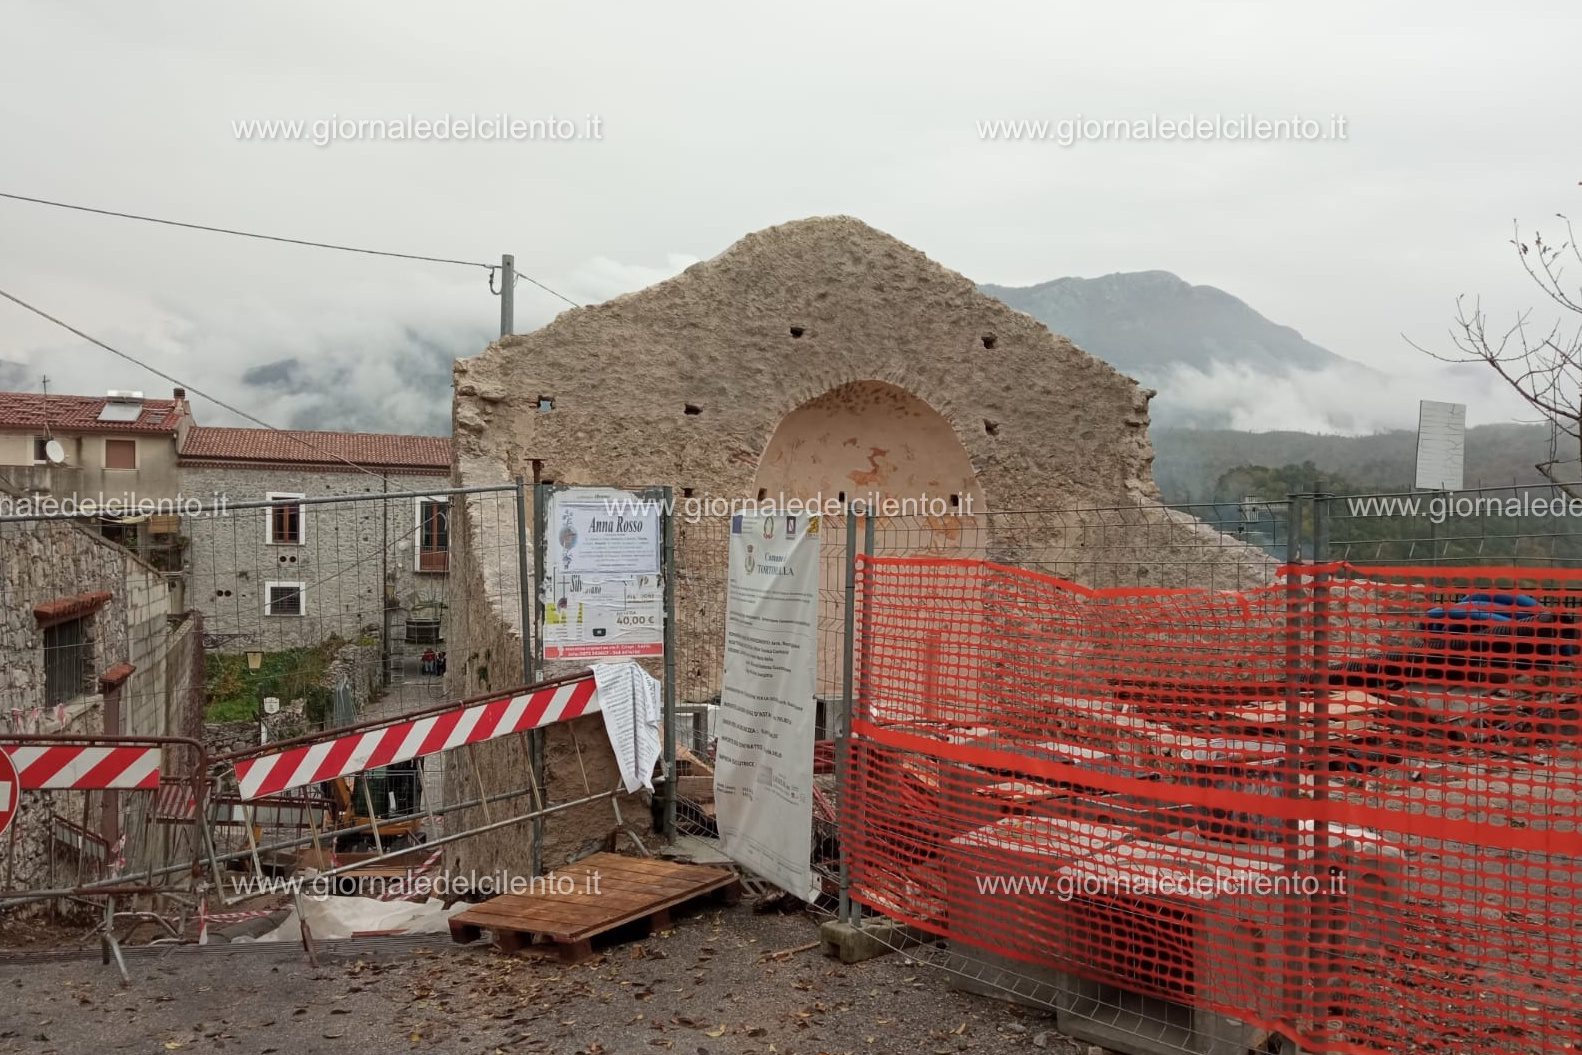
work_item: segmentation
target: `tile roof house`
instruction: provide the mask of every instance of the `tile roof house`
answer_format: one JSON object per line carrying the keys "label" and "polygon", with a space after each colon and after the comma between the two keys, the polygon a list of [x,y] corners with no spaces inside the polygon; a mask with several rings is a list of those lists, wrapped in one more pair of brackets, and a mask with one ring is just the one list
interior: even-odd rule
{"label": "tile roof house", "polygon": [[310,466],[320,471],[398,470],[404,474],[449,475],[451,454],[450,438],[433,436],[195,426],[187,432],[178,452],[183,466]]}
{"label": "tile roof house", "polygon": [[[167,573],[179,592],[177,604],[201,609],[219,639],[278,647],[317,643],[332,633],[350,639],[386,619],[390,605],[430,604],[440,597],[449,562],[448,507],[445,494],[451,469],[451,441],[437,436],[206,426],[195,424],[184,390],[176,389],[170,399],[148,399],[138,392],[111,392],[103,396],[0,392],[0,488],[39,500],[126,504],[117,511],[98,505],[94,524],[100,533],[139,554]],[[223,501],[251,506],[216,517],[194,511]]]}
{"label": "tile roof house", "polygon": [[[64,433],[176,433],[183,421],[191,417],[183,390],[177,390],[177,399],[142,399],[140,394],[110,394],[103,397],[14,392],[0,392],[0,432],[39,432],[46,429]],[[122,405],[128,408],[124,415],[106,409]]]}
{"label": "tile roof house", "polygon": [[205,611],[205,629],[228,649],[278,649],[313,646],[333,636],[352,641],[374,629],[387,638],[410,636],[390,622],[399,611],[403,620],[420,610],[442,612],[449,558],[449,505],[444,490],[449,486],[451,445],[447,437],[229,427],[195,426],[185,433],[177,455],[184,493],[229,505],[228,513],[192,526],[186,554],[191,599]]}
{"label": "tile roof house", "polygon": [[73,497],[101,502],[129,501],[133,495],[140,499],[173,499],[179,490],[175,451],[193,421],[184,390],[176,389],[170,399],[148,399],[140,392],[111,392],[101,397],[0,391],[0,479],[20,492],[59,498]]}

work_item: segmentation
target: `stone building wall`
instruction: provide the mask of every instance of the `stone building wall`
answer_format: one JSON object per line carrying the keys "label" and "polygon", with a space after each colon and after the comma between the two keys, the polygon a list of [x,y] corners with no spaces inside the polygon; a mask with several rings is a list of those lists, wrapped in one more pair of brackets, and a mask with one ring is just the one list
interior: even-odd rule
{"label": "stone building wall", "polygon": [[[359,472],[315,471],[298,467],[252,468],[184,465],[182,472],[185,493],[224,496],[231,502],[266,500],[270,493],[349,497],[354,501],[303,507],[302,545],[273,545],[268,542],[268,509],[236,510],[228,516],[187,522],[188,604],[204,613],[208,633],[223,651],[274,650],[315,645],[334,634],[351,641],[366,632],[379,633],[384,613],[383,576],[391,572],[398,604],[408,607],[426,600],[446,600],[447,574],[416,571],[417,504],[412,497],[383,499],[381,480]],[[304,583],[304,616],[265,615],[266,583]],[[387,480],[389,492],[418,492],[446,487],[445,476],[392,473]]]}
{"label": "stone building wall", "polygon": [[[866,497],[939,491],[962,508],[890,526],[880,551],[943,553],[1060,569],[1056,573],[1092,585],[1238,587],[1267,581],[1273,564],[1266,555],[1165,509],[1151,475],[1152,449],[1147,433],[1149,390],[899,241],[847,216],[797,221],[755,233],[672,279],[603,304],[566,311],[537,332],[503,339],[454,367],[453,439],[458,486],[524,478],[613,488],[670,485],[680,501]],[[689,573],[677,578],[678,631],[683,651],[721,636],[725,532],[702,526],[680,542]],[[461,689],[483,664],[495,686],[519,676],[514,610],[481,588],[498,570],[484,564],[466,581],[469,663],[450,665]],[[452,519],[452,533],[476,551],[501,550],[497,527],[472,516]],[[687,661],[705,698],[717,657],[708,646]],[[501,842],[470,840],[469,854],[504,854]],[[507,747],[489,753],[490,768],[516,765]],[[1057,516],[1009,515],[1038,509],[1067,511]]]}
{"label": "stone building wall", "polygon": [[[98,695],[97,675],[130,658],[128,576],[137,559],[123,548],[69,522],[0,523],[0,722],[11,722],[18,715],[29,731],[61,731],[52,714],[45,714],[45,635],[34,614],[36,604],[100,591],[111,593],[111,599],[95,611],[88,624],[91,660],[83,669],[82,690],[67,707],[67,726],[73,731],[102,733],[102,697]],[[139,596],[137,614],[146,620],[156,599],[144,593]]]}
{"label": "stone building wall", "polygon": [[[525,684],[522,656],[518,547],[500,543],[495,530],[499,501],[495,494],[465,495],[467,516],[452,515],[452,571],[454,604],[449,632],[453,645],[444,686],[447,699],[463,699]],[[544,801],[550,806],[615,788],[620,773],[598,714],[549,727],[545,732]],[[546,820],[543,860],[546,870],[562,866],[609,838],[616,829],[615,807],[607,800],[567,810]],[[446,866],[459,874],[525,873],[532,850],[532,825],[529,821],[489,836],[456,841],[447,848]],[[525,786],[529,768],[526,738],[512,738],[478,747],[475,757],[483,784],[494,791]],[[638,797],[621,795],[622,816],[641,833],[647,830],[647,808]],[[448,772],[447,800],[457,801],[475,788],[471,775],[455,765]],[[495,820],[507,809],[516,814],[527,810],[527,800],[518,798],[505,807],[492,806]],[[464,828],[485,821],[480,810],[461,813],[456,825]],[[476,475],[474,484],[506,483],[504,478]]]}
{"label": "stone building wall", "polygon": [[166,710],[170,735],[197,738],[201,735],[203,714],[206,704],[206,674],[203,619],[200,612],[187,612],[172,620],[168,649],[164,665]]}
{"label": "stone building wall", "polygon": [[[63,521],[0,524],[0,731],[80,735],[195,736],[202,695],[202,621],[173,611],[174,590],[161,573],[124,548],[83,527]],[[70,792],[24,793],[9,844],[1,854],[12,889],[37,889],[49,883],[71,885],[78,865],[68,854],[48,854],[55,815],[82,820],[84,795]],[[44,633],[33,611],[38,604],[100,592],[111,595],[87,620],[89,647],[83,658],[82,691],[58,711],[44,705],[46,687]],[[107,730],[103,695],[99,691],[98,676],[125,662],[136,666],[121,688],[121,727]],[[139,829],[124,829],[148,845],[128,843],[127,856],[161,864],[174,849],[168,837]],[[123,824],[142,815],[127,802]]]}

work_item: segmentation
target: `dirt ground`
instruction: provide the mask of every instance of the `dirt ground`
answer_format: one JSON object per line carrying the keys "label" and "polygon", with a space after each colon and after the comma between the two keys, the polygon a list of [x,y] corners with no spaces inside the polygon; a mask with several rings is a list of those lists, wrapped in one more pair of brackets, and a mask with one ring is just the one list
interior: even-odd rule
{"label": "dirt ground", "polygon": [[421,948],[323,960],[315,969],[304,957],[214,947],[129,959],[132,985],[123,988],[115,971],[94,957],[50,964],[0,964],[0,1053],[212,1052],[302,1055],[324,1052],[398,1052],[734,1055],[807,1055],[845,1053],[1049,1052],[1053,1055],[1086,1055],[1089,1049],[1054,1033],[1053,1017],[950,990],[942,974],[893,954],[850,967],[823,957],[817,949],[767,958],[817,940],[816,919],[806,915],[756,915],[744,906],[683,917],[672,931],[615,948],[576,967],[534,956],[505,957],[484,946],[455,947],[442,935]]}

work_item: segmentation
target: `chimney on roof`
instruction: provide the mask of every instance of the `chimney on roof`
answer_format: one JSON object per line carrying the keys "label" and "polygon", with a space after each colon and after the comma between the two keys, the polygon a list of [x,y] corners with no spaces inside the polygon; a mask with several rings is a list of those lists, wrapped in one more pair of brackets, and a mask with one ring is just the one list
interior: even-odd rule
{"label": "chimney on roof", "polygon": [[178,387],[173,390],[173,398],[178,401],[185,400],[186,398],[186,391],[183,387]]}

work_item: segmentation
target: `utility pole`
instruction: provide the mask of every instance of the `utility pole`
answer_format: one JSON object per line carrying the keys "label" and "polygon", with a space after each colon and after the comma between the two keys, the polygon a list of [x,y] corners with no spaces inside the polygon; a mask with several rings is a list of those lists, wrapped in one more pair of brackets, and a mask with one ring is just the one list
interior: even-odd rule
{"label": "utility pole", "polygon": [[500,336],[504,337],[512,334],[514,327],[514,288],[516,279],[514,265],[514,255],[504,253],[502,257],[501,272]]}
{"label": "utility pole", "polygon": [[[379,594],[381,599],[381,687],[389,687],[393,684],[392,669],[393,655],[391,637],[391,612],[392,606],[389,561],[389,498],[384,496],[381,501],[382,538]],[[381,474],[383,495],[388,495],[389,479],[387,473]]]}

